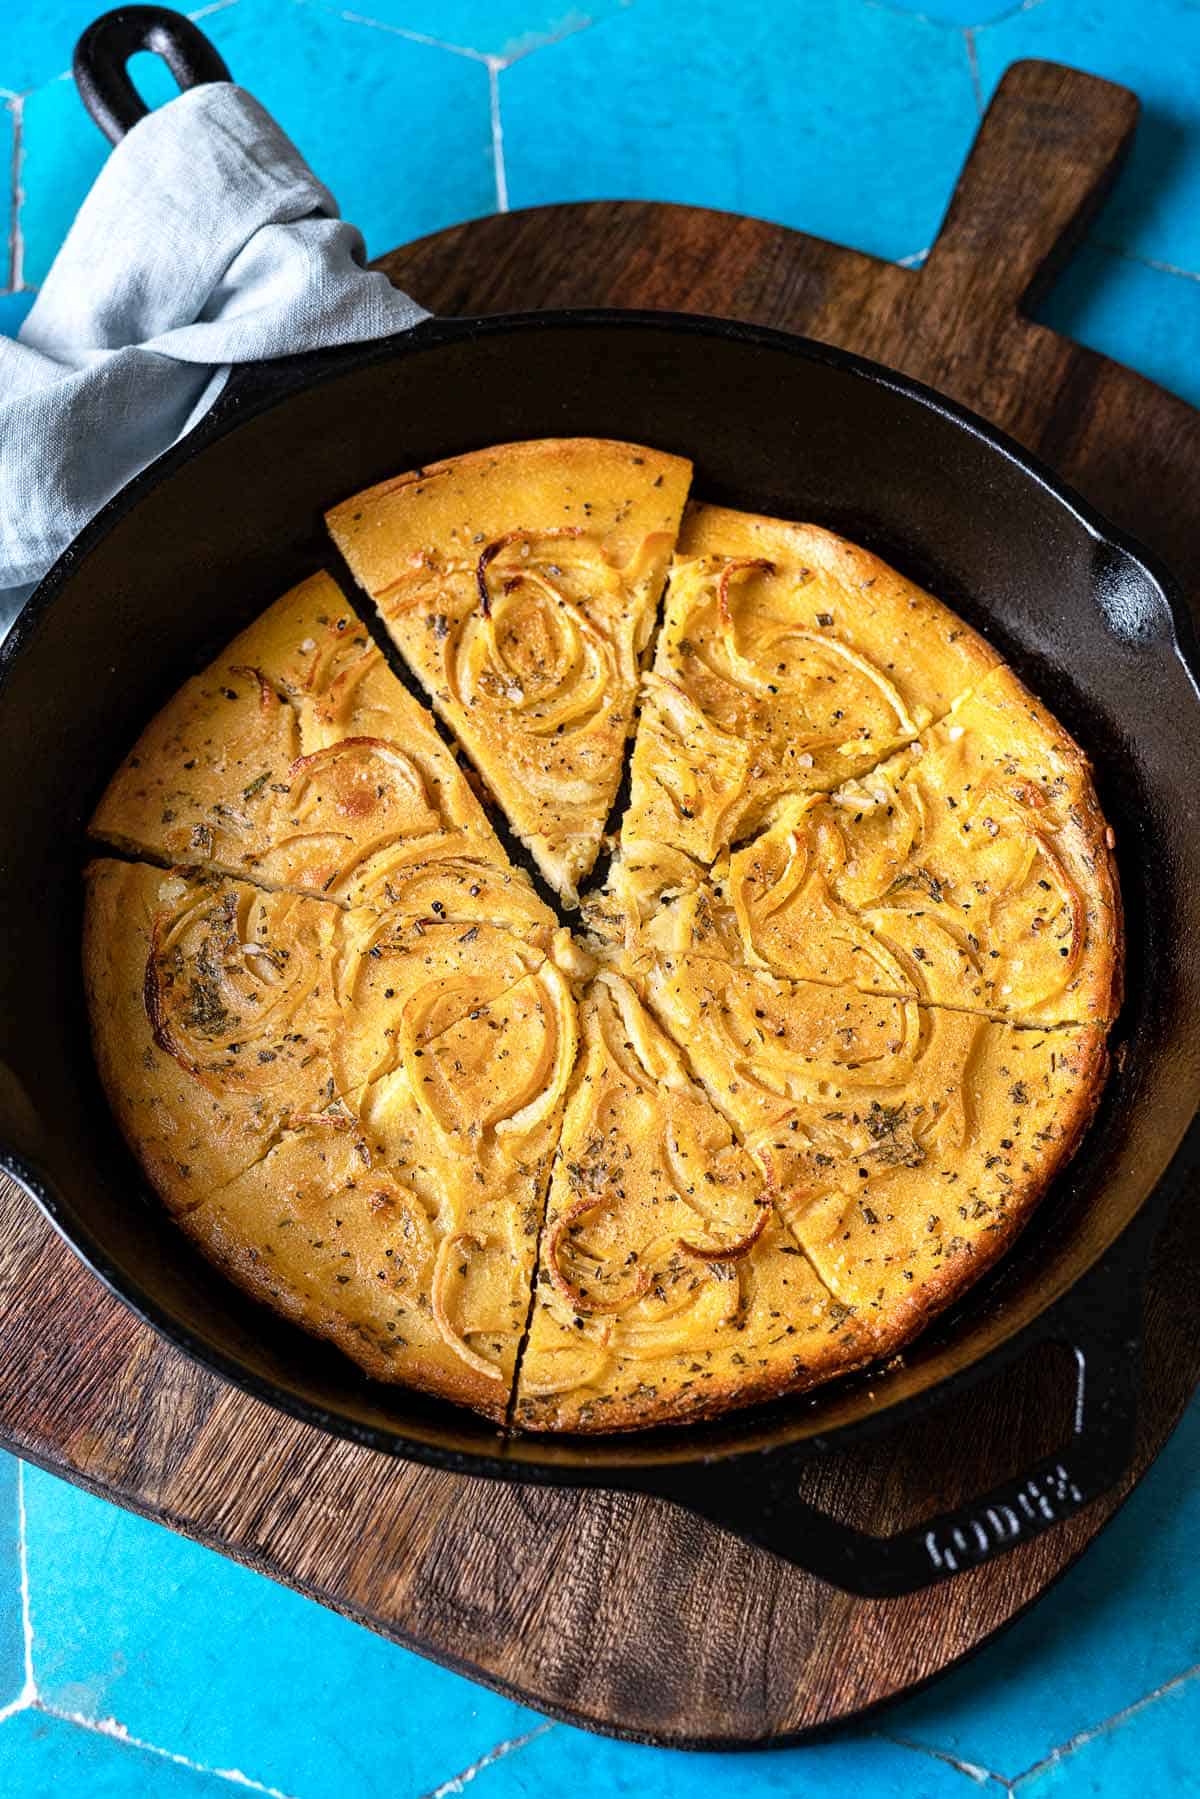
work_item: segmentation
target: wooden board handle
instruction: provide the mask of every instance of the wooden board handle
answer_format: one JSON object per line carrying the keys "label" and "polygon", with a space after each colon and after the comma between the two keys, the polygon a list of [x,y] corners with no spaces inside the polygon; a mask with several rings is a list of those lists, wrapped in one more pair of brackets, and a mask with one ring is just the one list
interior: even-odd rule
{"label": "wooden board handle", "polygon": [[954,295],[956,313],[969,296],[973,315],[1010,316],[1048,286],[1098,209],[1118,173],[1136,127],[1140,103],[1132,91],[1074,69],[1044,61],[1029,60],[1013,63],[1004,75],[984,117],[921,277],[924,294]]}

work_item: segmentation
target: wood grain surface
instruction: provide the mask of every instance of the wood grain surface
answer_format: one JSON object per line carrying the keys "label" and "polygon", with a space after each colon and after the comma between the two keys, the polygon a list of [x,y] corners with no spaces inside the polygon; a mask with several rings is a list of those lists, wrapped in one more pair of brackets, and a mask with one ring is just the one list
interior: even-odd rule
{"label": "wood grain surface", "polygon": [[[925,1595],[884,1602],[849,1598],[661,1502],[623,1495],[509,1487],[409,1466],[321,1435],[236,1392],[161,1342],[97,1284],[14,1184],[0,1180],[0,1439],[18,1453],[232,1555],[412,1647],[580,1724],[674,1744],[783,1741],[886,1700],[962,1657],[1026,1607],[1080,1552],[1124,1497],[1120,1492],[1005,1558]],[[1038,453],[1195,587],[1200,566],[1200,414],[1130,372],[1028,320],[1021,308],[1065,256],[1104,192],[1135,127],[1137,101],[1126,91],[1050,64],[1021,63],[1009,71],[989,112],[925,268],[906,270],[760,222],[657,204],[590,204],[502,215],[445,232],[383,258],[383,268],[429,307],[443,313],[597,304],[694,310],[789,327],[883,360],[975,407]],[[1042,1351],[1012,1372],[939,1409],[888,1442],[833,1456],[811,1471],[804,1496],[880,1534],[960,1502],[1063,1435],[1072,1381],[1054,1351]],[[1150,1282],[1146,1392],[1138,1458],[1125,1490],[1153,1459],[1200,1378],[1200,1221],[1179,1206],[1161,1239]]]}

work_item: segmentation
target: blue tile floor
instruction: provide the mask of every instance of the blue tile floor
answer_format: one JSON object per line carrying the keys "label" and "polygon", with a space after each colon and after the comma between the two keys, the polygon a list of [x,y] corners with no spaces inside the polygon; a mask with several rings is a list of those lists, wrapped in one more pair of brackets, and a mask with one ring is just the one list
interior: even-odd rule
{"label": "blue tile floor", "polygon": [[[489,210],[576,197],[654,197],[744,210],[906,261],[927,250],[982,107],[1009,61],[1032,54],[1072,63],[1136,87],[1146,107],[1135,150],[1088,243],[1045,302],[1040,317],[1200,403],[1200,7],[1188,0],[672,0],[591,0],[586,13],[558,0],[362,0],[352,9],[310,0],[219,0],[198,15],[239,78],[276,113],[378,252],[401,240]],[[764,1756],[686,1757],[589,1738],[476,1687],[181,1539],[0,1456],[0,1799],[220,1796],[235,1788],[302,1799],[449,1796],[476,1784],[481,1799],[568,1787],[574,1796],[869,1793],[875,1799],[1015,1791],[1025,1799],[1200,1791],[1200,1564],[1200,1408],[1196,1407],[1117,1522],[1052,1594],[998,1643],[923,1694],[824,1744]],[[0,251],[0,331],[15,332],[106,150],[65,77],[75,36],[98,9],[97,0],[45,0],[0,8],[0,168],[9,172],[7,262]],[[150,101],[169,91],[155,68],[134,65]]]}

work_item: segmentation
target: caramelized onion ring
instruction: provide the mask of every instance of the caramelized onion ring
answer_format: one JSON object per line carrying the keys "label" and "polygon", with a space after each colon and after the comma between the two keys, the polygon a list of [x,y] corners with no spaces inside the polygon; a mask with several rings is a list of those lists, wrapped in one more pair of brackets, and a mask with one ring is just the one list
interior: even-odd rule
{"label": "caramelized onion ring", "polygon": [[873,683],[896,714],[898,724],[901,730],[915,737],[918,733],[918,726],[909,714],[902,697],[892,682],[868,659],[841,641],[818,632],[795,630],[787,634],[840,657]]}
{"label": "caramelized onion ring", "polygon": [[569,1392],[595,1383],[610,1355],[612,1328],[612,1320],[606,1320],[595,1338],[585,1338],[583,1344],[572,1343],[565,1348],[542,1352],[533,1365],[545,1368],[560,1358],[579,1358],[581,1350],[590,1347],[593,1351],[592,1360],[582,1372],[569,1372],[565,1378],[561,1373],[545,1372],[540,1377],[530,1372],[531,1360],[526,1361],[522,1378],[522,1392],[526,1397],[545,1398]]}
{"label": "caramelized onion ring", "polygon": [[288,770],[291,776],[311,772],[314,767],[346,751],[361,749],[370,749],[391,765],[409,774],[412,784],[419,785],[424,796],[424,786],[411,760],[399,746],[390,740],[371,736],[355,736],[342,739],[296,759]]}
{"label": "caramelized onion ring", "polygon": [[650,1286],[650,1274],[640,1267],[633,1287],[629,1292],[612,1299],[603,1300],[585,1294],[564,1272],[559,1263],[560,1246],[565,1235],[582,1216],[602,1205],[606,1196],[585,1196],[576,1200],[564,1210],[551,1229],[546,1248],[546,1261],[553,1285],[575,1312],[582,1314],[610,1313],[624,1310],[643,1296]]}
{"label": "caramelized onion ring", "polygon": [[503,1378],[502,1370],[471,1349],[451,1322],[445,1309],[444,1288],[448,1278],[450,1258],[460,1244],[469,1244],[481,1250],[485,1248],[483,1241],[472,1232],[459,1231],[444,1239],[438,1248],[431,1290],[431,1308],[435,1323],[443,1339],[451,1350],[476,1373],[489,1380],[499,1380]]}
{"label": "caramelized onion ring", "polygon": [[[769,1169],[764,1177],[763,1188],[754,1201],[757,1215],[751,1227],[744,1235],[728,1244],[709,1246],[694,1244],[681,1237],[676,1239],[677,1249],[704,1262],[735,1261],[747,1254],[764,1230],[770,1215],[773,1196],[772,1175]],[[675,1123],[668,1121],[663,1141],[666,1164],[679,1190],[679,1197],[697,1216],[706,1228],[714,1228],[714,1222],[688,1196],[694,1187],[687,1165],[687,1155],[680,1142]],[[692,1147],[698,1161],[706,1154],[705,1146],[696,1140]]]}
{"label": "caramelized onion ring", "polygon": [[769,575],[776,574],[776,564],[768,559],[756,558],[733,559],[726,563],[719,577],[717,589],[717,604],[719,621],[724,629],[732,631],[732,621],[728,596],[728,586],[731,577],[756,570]]}
{"label": "caramelized onion ring", "polygon": [[772,1209],[771,1198],[761,1195],[756,1204],[758,1214],[754,1224],[744,1236],[730,1244],[711,1247],[696,1245],[683,1238],[677,1240],[678,1248],[686,1254],[705,1262],[732,1262],[745,1256],[761,1236],[769,1220]]}
{"label": "caramelized onion ring", "polygon": [[321,708],[322,715],[327,723],[334,724],[339,710],[346,705],[353,688],[369,673],[374,665],[381,660],[379,652],[372,646],[338,672],[325,691]]}
{"label": "caramelized onion ring", "polygon": [[552,1077],[542,1091],[518,1111],[497,1121],[495,1129],[498,1136],[526,1133],[541,1123],[561,1100],[575,1059],[578,1038],[576,1011],[569,984],[555,964],[547,958],[533,978],[550,989],[558,1040],[553,1049]]}
{"label": "caramelized onion ring", "polygon": [[487,570],[491,562],[507,547],[515,542],[528,543],[536,539],[569,537],[576,538],[582,535],[582,526],[558,526],[536,531],[521,529],[510,531],[486,546],[480,555],[476,565],[475,576],[479,599],[479,610],[484,618],[491,618],[491,602],[487,582]]}

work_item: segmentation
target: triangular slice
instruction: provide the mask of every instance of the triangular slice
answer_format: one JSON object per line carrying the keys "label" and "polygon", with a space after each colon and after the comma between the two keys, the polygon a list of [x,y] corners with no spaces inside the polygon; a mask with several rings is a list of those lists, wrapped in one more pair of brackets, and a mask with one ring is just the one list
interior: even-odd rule
{"label": "triangular slice", "polygon": [[998,660],[996,653],[954,613],[874,556],[825,530],[694,503],[685,514],[652,672],[647,676],[632,772],[632,802],[622,826],[622,845],[655,843],[709,865],[721,850],[763,824],[782,795],[833,789],[848,777],[868,770],[939,717]]}
{"label": "triangular slice", "polygon": [[519,936],[491,925],[444,924],[339,909],[309,898],[102,860],[89,869],[84,965],[98,1066],[117,1120],[167,1207],[195,1242],[239,1284],[347,1352],[370,1374],[424,1388],[503,1419],[527,1308],[542,1200],[576,1043],[575,1002],[556,964]]}
{"label": "triangular slice", "polygon": [[1106,1071],[1105,1031],[1098,1026],[1039,1028],[1010,1025],[973,1014],[776,977],[700,957],[653,961],[638,983],[673,1037],[686,1044],[689,1062],[772,1182],[780,1212],[831,1290],[885,1350],[897,1345],[1003,1253],[1056,1172],[1067,1162],[1094,1110]]}
{"label": "triangular slice", "polygon": [[640,660],[649,640],[691,474],[688,461],[638,446],[587,438],[516,443],[431,465],[361,493],[328,513],[329,529],[356,577],[380,608],[388,630],[552,885],[573,904],[578,882],[592,868],[621,776],[625,741],[633,725]]}
{"label": "triangular slice", "polygon": [[[1025,1022],[1112,1022],[1121,1004],[1122,929],[1113,832],[1101,813],[1087,758],[1059,724],[1008,668],[997,668],[928,733],[861,781],[852,782],[802,822],[809,843],[824,837],[824,886],[842,912],[864,920],[922,997],[933,1002],[972,1005]],[[744,896],[752,892],[749,864],[739,878]]]}
{"label": "triangular slice", "polygon": [[1111,1022],[1121,1002],[1121,926],[1111,831],[1102,818],[1085,756],[1010,671],[995,669],[942,720],[871,773],[828,795],[810,794],[784,803],[773,823],[706,872],[676,852],[623,854],[610,879],[609,916],[625,948],[652,945],[674,955],[710,955],[788,978],[844,985],[1039,1024]]}
{"label": "triangular slice", "polygon": [[532,1430],[613,1431],[702,1418],[723,1409],[806,1387],[869,1360],[873,1345],[815,1275],[809,1260],[781,1225],[761,1172],[734,1140],[725,1121],[688,1077],[681,1058],[622,979],[603,975],[582,1005],[582,1053],[572,1080],[543,1233],[535,1304],[518,1382],[514,1422]]}
{"label": "triangular slice", "polygon": [[512,870],[466,779],[422,706],[406,692],[330,577],[319,573],[287,593],[233,641],[209,668],[183,685],[145,730],[106,790],[91,822],[92,834],[119,847],[359,905],[390,906],[416,866],[444,861],[475,866],[490,888],[520,889],[539,927],[554,923],[520,872]]}
{"label": "triangular slice", "polygon": [[1111,1022],[1121,1002],[1121,930],[1112,834],[1100,811],[1085,757],[1008,669],[996,669],[943,720],[872,773],[829,796],[811,795],[786,807],[778,821],[663,908],[645,933],[673,953],[714,953],[786,977],[850,985],[1039,1024]]}

